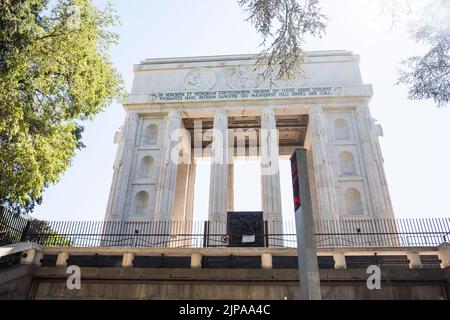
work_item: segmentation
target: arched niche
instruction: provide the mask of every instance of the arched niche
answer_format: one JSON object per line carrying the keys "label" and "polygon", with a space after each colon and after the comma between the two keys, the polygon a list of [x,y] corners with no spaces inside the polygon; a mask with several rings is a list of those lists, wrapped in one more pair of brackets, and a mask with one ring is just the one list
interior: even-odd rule
{"label": "arched niche", "polygon": [[140,160],[139,169],[139,178],[145,178],[143,179],[150,178],[152,175],[153,168],[154,164],[154,160],[153,157],[149,156],[145,156]]}
{"label": "arched niche", "polygon": [[362,203],[361,193],[355,188],[350,188],[346,190],[345,194],[345,198],[347,210],[347,214],[350,216],[360,216],[364,214],[363,201]]}
{"label": "arched niche", "polygon": [[339,153],[339,160],[340,172],[342,176],[352,176],[356,175],[356,169],[355,160],[353,154],[347,151],[346,151]]}
{"label": "arched niche", "polygon": [[140,191],[135,195],[134,202],[134,210],[135,216],[141,217],[145,217],[148,208],[149,202],[149,195],[148,193],[144,191]]}
{"label": "arched niche", "polygon": [[349,140],[351,137],[350,133],[350,129],[348,123],[345,119],[336,119],[334,122],[334,131],[336,140]]}
{"label": "arched niche", "polygon": [[150,124],[145,128],[144,135],[143,144],[146,145],[154,145],[158,143],[159,127],[155,124]]}

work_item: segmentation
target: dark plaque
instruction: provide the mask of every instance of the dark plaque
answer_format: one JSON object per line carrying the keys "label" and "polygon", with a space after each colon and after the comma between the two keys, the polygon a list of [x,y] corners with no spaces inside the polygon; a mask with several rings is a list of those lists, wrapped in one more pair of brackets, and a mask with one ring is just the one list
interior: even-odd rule
{"label": "dark plaque", "polygon": [[227,228],[229,237],[229,247],[264,247],[264,227],[263,212],[228,212]]}

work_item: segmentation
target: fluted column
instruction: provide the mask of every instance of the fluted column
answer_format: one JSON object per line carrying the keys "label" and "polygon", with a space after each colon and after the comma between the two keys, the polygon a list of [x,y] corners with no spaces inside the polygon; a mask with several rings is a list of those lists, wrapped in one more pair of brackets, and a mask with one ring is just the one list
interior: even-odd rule
{"label": "fluted column", "polygon": [[337,198],[336,178],[331,160],[329,146],[329,140],[324,112],[321,107],[316,107],[311,110],[310,117],[310,121],[312,137],[312,148],[314,164],[317,193],[319,214],[321,219],[339,219],[339,212]]}
{"label": "fluted column", "polygon": [[227,211],[234,211],[234,164],[232,163],[228,165],[228,178],[227,185],[228,183],[227,192]]}
{"label": "fluted column", "polygon": [[159,221],[170,221],[173,215],[177,175],[179,152],[174,152],[175,148],[179,145],[179,139],[173,136],[176,131],[180,129],[182,116],[179,111],[171,111],[168,116],[162,153],[160,173],[158,182],[154,220]]}
{"label": "fluted column", "polygon": [[176,186],[175,197],[174,210],[172,218],[173,222],[174,221],[180,222],[185,220],[185,211],[187,199],[187,195],[189,168],[190,164],[183,164],[178,165],[177,173]]}
{"label": "fluted column", "polygon": [[383,159],[376,130],[374,123],[374,119],[371,117],[369,107],[366,105],[360,105],[356,110],[356,120],[358,128],[360,141],[367,175],[367,182],[370,192],[370,199],[371,199],[375,217],[380,218],[393,218],[393,210],[384,169]]}
{"label": "fluted column", "polygon": [[268,221],[275,221],[282,222],[281,190],[280,185],[279,160],[279,142],[275,116],[274,112],[272,108],[266,108],[262,111],[261,120],[261,137],[260,141],[261,155],[261,168],[262,208],[264,212],[264,219]]}
{"label": "fluted column", "polygon": [[188,178],[187,189],[186,209],[185,210],[185,221],[193,222],[194,218],[193,215],[195,192],[196,165],[193,159],[191,163],[189,166]]}
{"label": "fluted column", "polygon": [[115,162],[113,167],[114,171],[109,197],[106,215],[106,220],[110,220],[119,221],[123,219],[124,213],[123,211],[128,188],[131,167],[133,160],[133,155],[135,148],[136,133],[139,120],[139,115],[129,111],[126,116],[124,127],[122,128],[116,133],[114,141],[118,146]]}
{"label": "fluted column", "polygon": [[227,200],[228,160],[228,136],[227,132],[228,126],[228,116],[226,110],[217,110],[214,117],[214,126],[213,135],[211,168],[210,183],[209,206],[209,215],[208,217],[210,221],[219,221],[226,222],[227,216]]}
{"label": "fluted column", "polygon": [[[189,165],[188,178],[186,194],[186,203],[184,221],[185,219],[184,232],[185,234],[190,235],[194,232],[194,205],[195,191],[196,169],[196,165],[193,156],[191,162]],[[184,243],[186,247],[192,246],[194,239],[189,235]]]}

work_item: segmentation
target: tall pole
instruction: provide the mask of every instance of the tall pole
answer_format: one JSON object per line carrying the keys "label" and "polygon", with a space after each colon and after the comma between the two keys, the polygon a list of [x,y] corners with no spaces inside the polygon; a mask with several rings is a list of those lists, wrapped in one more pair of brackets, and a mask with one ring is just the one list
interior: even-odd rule
{"label": "tall pole", "polygon": [[320,276],[319,272],[314,227],[314,223],[311,198],[309,184],[309,179],[307,163],[307,156],[306,149],[297,149],[291,158],[291,165],[294,195],[295,213],[297,241],[298,258],[301,298],[304,300],[321,300]]}

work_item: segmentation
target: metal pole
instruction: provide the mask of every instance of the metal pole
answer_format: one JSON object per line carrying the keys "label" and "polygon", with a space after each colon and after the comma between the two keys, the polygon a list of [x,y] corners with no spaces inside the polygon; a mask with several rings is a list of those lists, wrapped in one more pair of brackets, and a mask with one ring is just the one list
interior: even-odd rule
{"label": "metal pole", "polygon": [[304,300],[321,300],[320,276],[319,272],[315,236],[314,223],[310,191],[306,149],[297,149],[291,159],[291,164],[296,212],[295,213],[298,257],[301,298]]}

